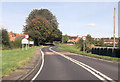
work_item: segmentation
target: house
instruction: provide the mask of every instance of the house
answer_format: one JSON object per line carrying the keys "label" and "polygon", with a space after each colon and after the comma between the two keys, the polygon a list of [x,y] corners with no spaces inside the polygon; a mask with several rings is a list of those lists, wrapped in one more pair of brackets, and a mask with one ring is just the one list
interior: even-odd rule
{"label": "house", "polygon": [[98,38],[93,38],[93,40],[100,41],[102,39]]}
{"label": "house", "polygon": [[[106,43],[114,43],[114,40],[112,39],[103,39],[103,42]],[[115,43],[118,44],[118,40],[115,40]]]}
{"label": "house", "polygon": [[68,42],[77,42],[80,38],[78,35],[76,36],[68,36]]}
{"label": "house", "polygon": [[8,33],[10,40],[11,41],[15,41],[15,38],[20,34],[14,33],[12,31]]}

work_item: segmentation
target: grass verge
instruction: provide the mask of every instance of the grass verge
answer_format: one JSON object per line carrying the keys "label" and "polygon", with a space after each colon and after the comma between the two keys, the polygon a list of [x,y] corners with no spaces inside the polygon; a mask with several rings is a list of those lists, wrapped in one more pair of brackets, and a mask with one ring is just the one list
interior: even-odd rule
{"label": "grass verge", "polygon": [[20,50],[22,49],[18,50],[3,50],[2,53],[2,76],[4,76],[8,75],[13,71],[14,71],[19,68],[24,66],[24,65],[31,60],[29,59],[33,59],[32,58],[35,54],[35,52],[38,47],[31,47],[29,48],[27,49],[29,50]]}
{"label": "grass verge", "polygon": [[111,57],[107,56],[102,56],[94,54],[89,53],[85,53],[76,48],[74,45],[71,45],[67,46],[62,46],[58,47],[59,50],[68,51],[74,53],[88,56],[97,58],[102,59],[114,61],[120,61],[120,58]]}

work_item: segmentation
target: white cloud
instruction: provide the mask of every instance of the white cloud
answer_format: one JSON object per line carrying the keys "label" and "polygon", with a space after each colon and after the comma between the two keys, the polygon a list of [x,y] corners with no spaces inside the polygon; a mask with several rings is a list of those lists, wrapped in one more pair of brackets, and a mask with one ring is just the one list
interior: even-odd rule
{"label": "white cloud", "polygon": [[95,27],[97,25],[95,24],[87,24],[87,26],[91,27]]}

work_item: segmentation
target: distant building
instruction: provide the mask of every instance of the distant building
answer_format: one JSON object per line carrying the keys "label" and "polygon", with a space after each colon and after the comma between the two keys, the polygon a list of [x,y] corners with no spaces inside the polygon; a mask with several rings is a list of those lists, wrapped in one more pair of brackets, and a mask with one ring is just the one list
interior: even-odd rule
{"label": "distant building", "polygon": [[102,39],[98,38],[93,38],[93,40],[100,41]]}
{"label": "distant building", "polygon": [[16,37],[20,36],[18,35],[22,35],[24,34],[13,33],[12,31],[8,33],[10,40],[11,41],[15,41]]}
{"label": "distant building", "polygon": [[[114,43],[114,40],[112,39],[103,39],[103,42],[106,43]],[[115,43],[118,44],[118,40],[115,40]]]}
{"label": "distant building", "polygon": [[68,42],[77,42],[80,38],[78,35],[76,36],[68,36]]}

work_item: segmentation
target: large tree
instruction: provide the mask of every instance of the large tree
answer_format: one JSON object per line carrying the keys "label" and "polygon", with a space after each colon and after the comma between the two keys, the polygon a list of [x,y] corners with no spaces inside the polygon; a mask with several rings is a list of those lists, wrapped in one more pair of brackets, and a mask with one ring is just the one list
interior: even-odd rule
{"label": "large tree", "polygon": [[68,39],[68,36],[67,35],[63,35],[62,37],[62,41],[63,43],[67,43]]}
{"label": "large tree", "polygon": [[38,10],[39,9],[34,9],[29,15],[27,19],[26,20],[26,25],[24,27],[24,32],[25,34],[29,34],[30,38],[31,39],[35,41],[35,45],[39,45],[39,44],[47,42],[51,42],[52,43],[54,41],[61,41],[62,33],[58,28],[58,23],[56,18],[50,11],[46,9],[42,9]]}

